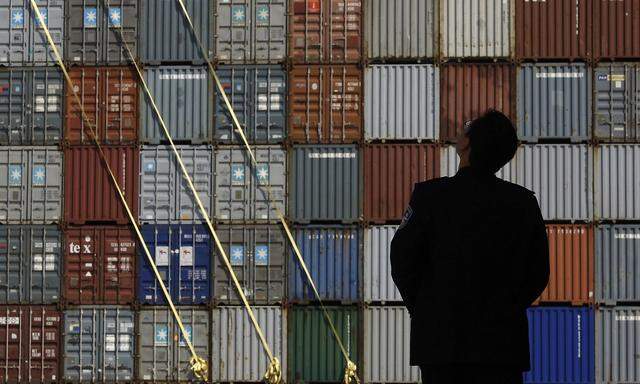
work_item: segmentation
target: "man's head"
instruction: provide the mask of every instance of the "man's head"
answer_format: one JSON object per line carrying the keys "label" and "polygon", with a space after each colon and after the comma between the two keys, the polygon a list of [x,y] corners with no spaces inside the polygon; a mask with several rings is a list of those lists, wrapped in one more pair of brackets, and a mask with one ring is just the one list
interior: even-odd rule
{"label": "man's head", "polygon": [[456,150],[461,160],[460,167],[470,165],[476,168],[485,170],[492,173],[496,172],[512,159],[515,154],[518,143],[517,134],[514,126],[510,119],[501,112],[496,110],[491,109],[478,118],[466,123],[462,133],[457,138]]}

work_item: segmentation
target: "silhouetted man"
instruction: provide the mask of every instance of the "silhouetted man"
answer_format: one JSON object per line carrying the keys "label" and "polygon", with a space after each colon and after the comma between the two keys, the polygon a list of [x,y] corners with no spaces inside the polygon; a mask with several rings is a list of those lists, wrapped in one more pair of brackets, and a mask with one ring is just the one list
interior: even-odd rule
{"label": "silhouetted man", "polygon": [[500,112],[491,110],[466,125],[457,141],[456,150],[460,158],[460,167],[455,176],[441,178],[416,184],[409,204],[391,244],[392,275],[411,317],[411,365],[420,365],[424,384],[455,383],[522,383],[522,372],[530,369],[528,330],[526,309],[542,292],[547,285],[549,274],[548,242],[542,216],[534,192],[498,178],[494,174],[514,157],[517,146],[517,134],[511,121]]}

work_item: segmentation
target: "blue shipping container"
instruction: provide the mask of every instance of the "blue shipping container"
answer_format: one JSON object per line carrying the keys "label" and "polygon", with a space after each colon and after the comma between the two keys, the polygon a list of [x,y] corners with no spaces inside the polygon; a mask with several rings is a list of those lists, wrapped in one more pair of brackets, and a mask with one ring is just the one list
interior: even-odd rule
{"label": "blue shipping container", "polygon": [[[318,290],[322,300],[346,302],[356,302],[359,297],[359,277],[358,273],[361,232],[356,226],[337,226],[302,226],[295,228],[295,236],[296,242]],[[288,296],[290,302],[303,302],[316,300],[314,293],[294,252],[290,248]]]}
{"label": "blue shipping container", "polygon": [[[159,271],[170,293],[174,304],[195,304],[206,303],[210,300],[211,282],[210,273],[212,252],[210,234],[204,225],[142,225],[142,234]],[[140,302],[146,304],[167,304],[163,293],[144,252],[140,249],[139,253],[138,296]]]}
{"label": "blue shipping container", "polygon": [[594,383],[595,367],[595,352],[594,341],[595,337],[594,310],[587,308],[553,307],[537,307],[528,309],[530,349],[531,359],[531,370],[524,373],[524,383],[572,383],[576,384],[587,383]]}

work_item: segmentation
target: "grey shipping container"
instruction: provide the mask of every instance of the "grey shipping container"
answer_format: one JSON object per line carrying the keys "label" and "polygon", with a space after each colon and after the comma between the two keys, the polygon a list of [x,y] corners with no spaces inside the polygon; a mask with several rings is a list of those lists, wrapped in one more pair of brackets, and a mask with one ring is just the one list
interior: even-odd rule
{"label": "grey shipping container", "polygon": [[[285,277],[285,255],[286,243],[284,231],[279,225],[221,225],[216,227],[216,232],[247,298],[251,303],[270,304],[282,302],[284,297]],[[235,286],[221,257],[216,250],[214,258],[214,300],[219,303],[228,303],[240,304],[241,302]]]}
{"label": "grey shipping container", "polygon": [[[165,307],[154,307],[150,309],[144,309],[139,312],[138,317],[139,348],[136,356],[138,360],[137,369],[138,380],[151,381],[169,381],[174,382],[195,380],[189,361],[192,357],[186,342],[169,310]],[[178,311],[187,332],[198,356],[208,359],[210,342],[209,315],[206,310],[199,310],[192,307],[178,307]]]}
{"label": "grey shipping container", "polygon": [[365,0],[364,5],[364,29],[366,56],[373,60],[397,60],[418,59],[434,57],[437,52],[437,48],[439,9],[439,0]]}
{"label": "grey shipping container", "polygon": [[54,68],[29,69],[25,68],[11,68],[0,72],[0,145],[54,145],[60,141],[62,134],[63,79],[61,71]]}
{"label": "grey shipping container", "polygon": [[609,144],[595,147],[594,151],[595,157],[595,215],[598,220],[640,220],[640,145],[624,144]]}
{"label": "grey shipping container", "polygon": [[640,270],[637,259],[640,254],[640,224],[632,225],[602,225],[597,227],[595,245],[596,253],[596,274],[595,278],[596,284],[596,298],[599,303],[612,304],[628,302],[640,302]]}
{"label": "grey shipping container", "polygon": [[61,272],[61,236],[57,226],[23,226],[12,225],[0,227],[0,304],[54,304],[60,299]]}
{"label": "grey shipping container", "polygon": [[[204,220],[197,205],[194,197],[184,178],[182,171],[170,146],[143,146],[141,151],[140,172],[139,202],[140,222],[145,223],[200,223]],[[179,145],[177,149],[192,180],[202,202],[210,218],[213,201],[212,186],[212,148],[208,146],[193,146]]]}
{"label": "grey shipping container", "polygon": [[365,140],[436,140],[439,135],[439,68],[429,64],[422,65],[374,65],[366,68],[364,85],[365,89],[364,103],[365,113]]}
{"label": "grey shipping container", "polygon": [[[36,12],[32,8],[30,0],[4,0],[0,5],[0,65],[18,66],[23,65],[56,65],[56,59],[38,19]],[[61,0],[34,0],[45,20],[48,29],[60,55],[64,55],[64,10],[65,2]]]}
{"label": "grey shipping container", "polygon": [[[216,307],[212,312],[212,361],[211,366],[212,382],[260,382],[270,362],[244,307],[238,306]],[[287,325],[285,311],[279,307],[269,306],[258,306],[252,308],[269,346],[274,355],[280,359],[283,379],[286,380],[287,345],[286,340]]]}
{"label": "grey shipping container", "polygon": [[[251,143],[274,143],[283,142],[285,135],[286,113],[285,103],[287,86],[286,73],[280,66],[220,66],[216,71],[247,139]],[[235,127],[222,97],[216,97],[215,136],[217,141],[225,143],[242,144],[243,140]]]}
{"label": "grey shipping container", "polygon": [[57,147],[47,146],[43,147],[8,147],[0,148],[0,224],[51,224],[59,221],[61,217],[62,197],[62,153]]}
{"label": "grey shipping container", "polygon": [[[214,175],[215,197],[215,216],[218,221],[274,221],[278,219],[276,208],[285,215],[286,193],[286,153],[282,147],[276,146],[258,146],[252,148],[258,163],[257,170],[253,167],[245,148],[240,146],[225,146],[215,148],[215,170]],[[267,184],[271,185],[271,196],[274,201],[270,201],[267,192]]]}
{"label": "grey shipping container", "polygon": [[[147,67],[144,71],[144,78],[148,85],[151,94],[174,141],[196,144],[211,142],[213,135],[212,131],[213,117],[213,90],[206,67],[168,66],[170,67]],[[161,142],[168,142],[157,115],[146,93],[140,96],[140,140],[144,143],[157,144]]]}
{"label": "grey shipping container", "polygon": [[64,379],[76,382],[82,381],[91,382],[101,381],[110,382],[128,382],[134,379],[133,373],[135,344],[134,321],[134,313],[125,307],[104,307],[83,306],[64,311],[64,328],[63,332],[64,340]]}
{"label": "grey shipping container", "polygon": [[595,138],[602,141],[640,141],[640,66],[636,63],[600,63],[595,70],[594,134]]}
{"label": "grey shipping container", "polygon": [[570,139],[574,141],[584,141],[590,139],[592,82],[591,69],[584,64],[549,64],[523,64],[518,71],[517,94],[517,122],[519,139],[526,141],[537,141],[541,139]]}
{"label": "grey shipping container", "polygon": [[413,383],[422,382],[419,367],[409,365],[410,345],[410,316],[405,306],[392,306],[388,307],[367,307],[364,311],[364,383]]}
{"label": "grey shipping container", "polygon": [[[140,0],[140,60],[146,64],[153,64],[185,62],[195,64],[204,64],[205,60],[178,1],[172,0]],[[213,25],[213,16],[212,1],[206,0],[183,0],[186,9],[191,18],[195,30],[209,58],[212,57],[211,29]]]}
{"label": "grey shipping container", "polygon": [[357,146],[347,145],[303,145],[293,147],[290,154],[290,158],[289,201],[289,215],[296,222],[325,221],[355,222],[359,220],[361,203],[359,152]]}
{"label": "grey shipping container", "polygon": [[222,63],[238,64],[255,63],[275,63],[284,61],[286,53],[287,0],[223,0],[216,2],[216,31],[215,35],[216,59]]}
{"label": "grey shipping container", "polygon": [[638,350],[640,346],[640,307],[615,307],[609,308],[601,307],[596,312],[596,384],[632,384],[640,382],[640,358],[638,358]]}
{"label": "grey shipping container", "polygon": [[133,59],[137,59],[138,25],[138,0],[101,1],[97,0],[67,0],[68,7],[67,12],[66,47],[65,56],[69,63],[82,65],[109,64],[124,64],[131,63],[131,59],[124,45],[126,42],[133,55]]}
{"label": "grey shipping container", "polygon": [[364,270],[364,298],[365,302],[401,302],[402,298],[396,287],[391,276],[391,267],[389,258],[391,241],[397,229],[397,225],[384,225],[365,228],[364,237],[364,258],[363,262]]}

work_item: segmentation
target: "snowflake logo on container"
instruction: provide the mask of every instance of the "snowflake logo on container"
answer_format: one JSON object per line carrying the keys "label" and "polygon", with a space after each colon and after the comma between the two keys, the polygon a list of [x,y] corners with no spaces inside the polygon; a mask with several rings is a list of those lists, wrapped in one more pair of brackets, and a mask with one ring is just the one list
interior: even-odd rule
{"label": "snowflake logo on container", "polygon": [[245,18],[245,6],[243,5],[236,5],[232,7],[232,16],[234,23],[240,23],[244,22]]}
{"label": "snowflake logo on container", "polygon": [[[186,336],[187,340],[191,341],[192,339],[192,330],[191,325],[184,325],[184,329]],[[180,332],[180,346],[186,346],[186,343],[184,338],[183,337],[182,332]]]}
{"label": "snowflake logo on container", "polygon": [[97,12],[96,7],[86,7],[84,10],[84,27],[87,28],[96,28],[97,26]]}
{"label": "snowflake logo on container", "polygon": [[21,185],[22,169],[23,168],[19,165],[10,165],[9,168],[9,185],[17,186]]}
{"label": "snowflake logo on container", "polygon": [[268,246],[264,245],[259,245],[255,247],[255,264],[258,265],[264,266],[268,265],[269,259],[269,253]]}
{"label": "snowflake logo on container", "polygon": [[149,172],[153,172],[155,169],[155,163],[152,161],[145,163],[145,170]]}
{"label": "snowflake logo on container", "polygon": [[234,265],[243,265],[244,263],[244,247],[240,245],[231,245],[230,249],[231,257],[231,264]]}
{"label": "snowflake logo on container", "polygon": [[268,182],[269,174],[268,166],[266,165],[262,165],[257,168],[257,176],[259,180],[259,182],[263,184]]}
{"label": "snowflake logo on container", "polygon": [[244,166],[242,165],[232,165],[232,174],[233,182],[238,183],[243,183],[244,181]]}
{"label": "snowflake logo on container", "polygon": [[269,7],[266,5],[262,5],[257,8],[256,12],[257,16],[257,20],[260,22],[264,22],[268,21],[269,17]]}
{"label": "snowflake logo on container", "polygon": [[[45,24],[46,25],[48,26],[48,9],[44,8],[41,8],[40,11],[41,14]],[[37,21],[39,26],[40,26],[39,17],[38,19],[37,14],[34,13],[34,16]]]}
{"label": "snowflake logo on container", "polygon": [[157,325],[155,331],[155,344],[158,345],[167,345],[168,343],[168,326],[166,325]]}
{"label": "snowflake logo on container", "polygon": [[24,25],[24,10],[22,9],[17,9],[12,11],[11,18],[11,28],[22,28]]}
{"label": "snowflake logo on container", "polygon": [[44,166],[36,166],[33,168],[32,177],[32,181],[33,185],[44,185],[45,183],[45,170]]}
{"label": "snowflake logo on container", "polygon": [[110,26],[115,27],[121,27],[121,10],[120,8],[110,7],[109,10],[109,22]]}

